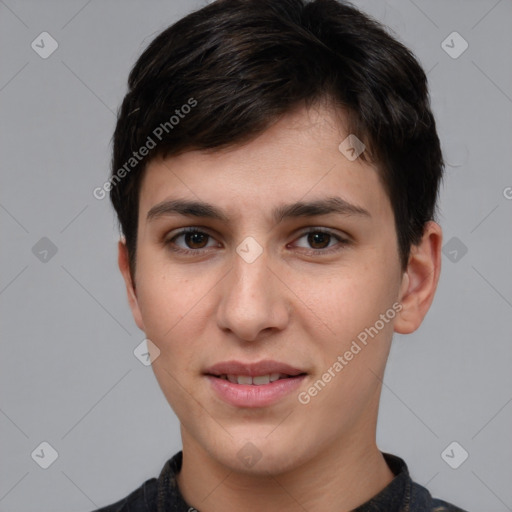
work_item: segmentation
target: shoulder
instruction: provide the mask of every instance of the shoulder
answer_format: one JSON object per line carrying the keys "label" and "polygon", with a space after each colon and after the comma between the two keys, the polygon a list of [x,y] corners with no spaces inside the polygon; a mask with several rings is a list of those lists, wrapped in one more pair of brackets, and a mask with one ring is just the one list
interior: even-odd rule
{"label": "shoulder", "polygon": [[412,486],[411,512],[419,511],[432,512],[468,512],[452,504],[437,498],[433,498],[428,490],[424,487],[414,482],[413,481]]}
{"label": "shoulder", "polygon": [[157,484],[157,478],[153,478],[143,483],[140,487],[136,489],[126,497],[112,504],[96,510],[95,512],[153,512],[156,508]]}
{"label": "shoulder", "polygon": [[176,481],[176,475],[180,472],[182,461],[182,452],[181,450],[167,461],[158,476],[145,481],[142,485],[120,501],[96,510],[93,512],[156,512],[156,510],[180,510],[187,506],[179,491]]}
{"label": "shoulder", "polygon": [[383,453],[384,457],[390,468],[395,475],[395,480],[387,487],[388,500],[391,498],[396,505],[396,497],[400,497],[401,510],[409,512],[468,512],[452,504],[437,498],[433,498],[429,490],[425,487],[412,480],[407,465],[404,460],[396,455],[388,453]]}
{"label": "shoulder", "polygon": [[466,511],[452,504],[439,499],[432,499],[432,512],[466,512]]}

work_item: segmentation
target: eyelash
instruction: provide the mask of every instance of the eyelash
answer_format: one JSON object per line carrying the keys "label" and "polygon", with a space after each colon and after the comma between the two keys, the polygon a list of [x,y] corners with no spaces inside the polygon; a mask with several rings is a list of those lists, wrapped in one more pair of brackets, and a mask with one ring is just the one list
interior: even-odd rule
{"label": "eyelash", "polygon": [[[310,249],[305,251],[309,255],[325,255],[340,251],[346,246],[350,244],[350,241],[328,230],[317,228],[312,228],[301,233],[297,240],[307,235],[314,233],[320,233],[331,236],[339,242],[337,246],[334,246],[328,249]],[[185,255],[198,254],[204,251],[206,249],[185,249],[177,247],[171,247],[170,246],[174,245],[174,241],[181,236],[191,233],[203,234],[210,238],[215,238],[207,232],[201,230],[197,227],[187,227],[189,228],[184,228],[176,233],[173,237],[164,241],[164,245],[169,247],[171,251],[177,253]]]}

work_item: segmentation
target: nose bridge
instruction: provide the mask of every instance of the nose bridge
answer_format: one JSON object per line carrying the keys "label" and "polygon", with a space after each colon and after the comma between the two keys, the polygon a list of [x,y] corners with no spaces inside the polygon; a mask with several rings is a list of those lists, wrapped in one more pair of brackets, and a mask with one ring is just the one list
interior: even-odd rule
{"label": "nose bridge", "polygon": [[246,239],[236,248],[236,254],[233,258],[233,267],[231,289],[232,296],[240,307],[248,308],[249,306],[255,313],[258,311],[262,313],[261,309],[265,304],[269,305],[272,286],[270,282],[272,273],[269,268],[269,253],[253,239]]}
{"label": "nose bridge", "polygon": [[269,267],[269,256],[268,251],[263,250],[263,246],[256,247],[254,242],[249,241],[242,242],[237,248],[237,253],[233,260],[233,276],[236,281],[235,285],[238,291],[243,295],[249,294],[255,298],[263,292],[269,292],[269,287],[265,290],[264,283],[268,283],[271,273]]}
{"label": "nose bridge", "polygon": [[253,294],[255,298],[259,294],[262,283],[271,273],[269,267],[271,256],[266,239],[263,235],[253,235],[244,237],[235,248],[232,261],[233,265],[232,279],[235,280],[233,284],[237,291],[245,295],[246,293]]}

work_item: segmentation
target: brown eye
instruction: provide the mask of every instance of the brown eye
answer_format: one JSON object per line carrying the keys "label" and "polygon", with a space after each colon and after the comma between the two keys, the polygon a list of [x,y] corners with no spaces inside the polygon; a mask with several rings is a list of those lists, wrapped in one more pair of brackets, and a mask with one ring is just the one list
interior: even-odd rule
{"label": "brown eye", "polygon": [[195,228],[188,228],[182,230],[164,242],[173,252],[187,254],[200,253],[204,249],[215,247],[215,241],[212,236],[207,233]]}
{"label": "brown eye", "polygon": [[308,234],[308,242],[313,249],[322,249],[327,247],[332,236],[330,234],[322,232],[312,232]]}
{"label": "brown eye", "polygon": [[[317,255],[327,254],[341,250],[346,246],[350,244],[350,241],[335,233],[321,229],[310,229],[302,234],[296,242],[297,246],[306,251]],[[305,246],[303,241],[302,244],[297,242],[303,239],[306,239]]]}
{"label": "brown eye", "polygon": [[183,234],[187,247],[194,249],[199,249],[204,248],[208,240],[209,235],[198,231],[196,232],[191,232]]}

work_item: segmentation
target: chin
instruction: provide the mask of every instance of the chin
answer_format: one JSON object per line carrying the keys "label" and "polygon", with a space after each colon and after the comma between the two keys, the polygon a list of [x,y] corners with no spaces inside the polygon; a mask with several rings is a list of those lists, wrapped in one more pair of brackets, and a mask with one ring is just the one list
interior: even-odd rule
{"label": "chin", "polygon": [[247,431],[245,436],[235,436],[225,443],[216,444],[213,450],[208,450],[211,456],[231,470],[242,474],[264,476],[281,474],[293,470],[308,458],[305,451],[297,452],[297,442],[293,441],[296,437],[290,435],[284,436],[276,436],[273,440],[260,434],[251,436]]}

